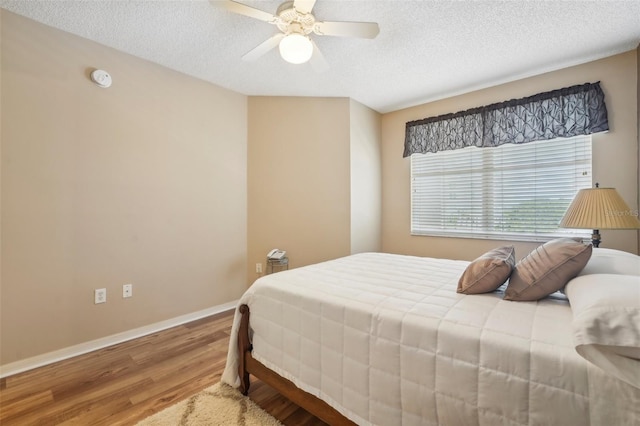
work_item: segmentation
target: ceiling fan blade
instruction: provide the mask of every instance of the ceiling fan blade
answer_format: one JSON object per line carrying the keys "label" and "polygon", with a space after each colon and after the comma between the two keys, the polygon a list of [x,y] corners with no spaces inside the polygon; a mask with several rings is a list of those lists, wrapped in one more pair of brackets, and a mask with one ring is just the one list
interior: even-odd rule
{"label": "ceiling fan blade", "polygon": [[313,53],[310,62],[312,66],[316,72],[323,72],[329,69],[329,65],[322,54],[317,45],[312,39]]}
{"label": "ceiling fan blade", "polygon": [[306,14],[310,13],[313,8],[315,4],[316,0],[294,0],[293,5],[296,10],[301,13]]}
{"label": "ceiling fan blade", "polygon": [[317,22],[313,31],[317,34],[322,35],[356,37],[373,39],[379,34],[379,27],[377,23],[365,22],[336,22],[327,21],[323,22]]}
{"label": "ceiling fan blade", "polygon": [[216,6],[220,5],[229,11],[235,13],[243,15],[260,20],[271,23],[275,23],[277,21],[277,17],[272,14],[237,2],[232,0],[218,1],[214,0],[210,0],[211,3]]}
{"label": "ceiling fan blade", "polygon": [[244,55],[242,58],[245,61],[253,61],[257,59],[271,50],[277,46],[281,40],[285,37],[285,33],[278,33]]}

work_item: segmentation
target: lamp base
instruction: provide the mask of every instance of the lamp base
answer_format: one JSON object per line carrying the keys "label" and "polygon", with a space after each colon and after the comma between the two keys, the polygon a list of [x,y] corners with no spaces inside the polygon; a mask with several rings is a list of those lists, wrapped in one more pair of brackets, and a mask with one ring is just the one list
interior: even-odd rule
{"label": "lamp base", "polygon": [[598,248],[601,241],[601,237],[599,231],[600,230],[593,230],[592,237],[592,246]]}

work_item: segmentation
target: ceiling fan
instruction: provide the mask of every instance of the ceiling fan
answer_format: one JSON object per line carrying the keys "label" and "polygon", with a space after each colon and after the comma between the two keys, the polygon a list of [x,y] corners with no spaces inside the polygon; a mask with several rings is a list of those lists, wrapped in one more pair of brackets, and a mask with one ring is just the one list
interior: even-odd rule
{"label": "ceiling fan", "polygon": [[367,22],[344,22],[318,21],[311,12],[317,0],[300,0],[286,1],[279,6],[275,15],[232,0],[219,1],[209,0],[215,4],[221,5],[231,12],[251,17],[276,26],[281,31],[244,55],[242,59],[246,61],[254,61],[277,46],[283,59],[291,63],[300,64],[311,60],[312,65],[318,70],[323,70],[329,67],[310,34],[349,37],[356,37],[372,39],[378,35],[379,28],[377,23]]}

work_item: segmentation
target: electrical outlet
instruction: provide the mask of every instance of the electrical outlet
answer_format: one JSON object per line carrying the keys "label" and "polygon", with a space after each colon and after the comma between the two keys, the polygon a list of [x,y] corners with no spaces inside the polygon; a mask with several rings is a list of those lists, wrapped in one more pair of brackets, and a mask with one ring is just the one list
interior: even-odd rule
{"label": "electrical outlet", "polygon": [[97,304],[106,303],[107,293],[107,292],[106,288],[102,288],[100,289],[95,289],[94,294],[94,304]]}
{"label": "electrical outlet", "polygon": [[123,285],[123,293],[122,297],[125,298],[133,297],[132,296],[132,284],[127,284]]}
{"label": "electrical outlet", "polygon": [[256,263],[256,273],[262,273],[262,263]]}

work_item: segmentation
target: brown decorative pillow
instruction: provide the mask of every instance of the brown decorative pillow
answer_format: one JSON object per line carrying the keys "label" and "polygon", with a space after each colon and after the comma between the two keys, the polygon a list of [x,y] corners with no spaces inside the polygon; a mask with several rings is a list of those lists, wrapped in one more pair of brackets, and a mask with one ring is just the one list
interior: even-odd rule
{"label": "brown decorative pillow", "polygon": [[518,301],[534,301],[545,297],[563,288],[569,280],[573,278],[584,268],[592,254],[592,246],[570,238],[558,238],[550,241],[538,247],[528,255],[517,263],[509,281],[505,294],[504,299]]}
{"label": "brown decorative pillow", "polygon": [[514,246],[504,246],[489,251],[470,263],[459,280],[457,290],[458,293],[469,294],[477,294],[491,292],[495,290],[505,282],[512,272],[515,262],[515,253]]}

